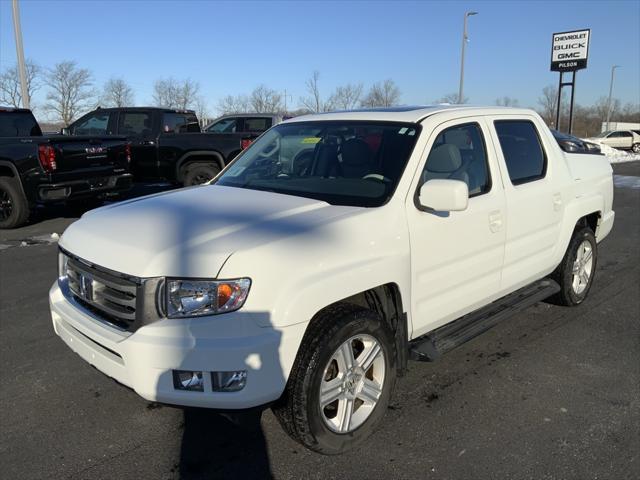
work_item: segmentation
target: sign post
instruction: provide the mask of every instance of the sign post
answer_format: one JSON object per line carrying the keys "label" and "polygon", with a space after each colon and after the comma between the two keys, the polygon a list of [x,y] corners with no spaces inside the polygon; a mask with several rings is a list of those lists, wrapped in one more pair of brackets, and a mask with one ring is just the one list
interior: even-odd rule
{"label": "sign post", "polygon": [[[588,52],[590,36],[590,29],[576,31],[553,33],[552,40],[551,71],[556,71],[560,73],[557,103],[556,121],[555,128],[559,130],[562,88],[566,86],[571,86],[571,97],[570,104],[568,133],[572,134],[573,115],[575,84],[577,70],[584,69],[587,67]],[[568,72],[572,72],[571,81],[567,82],[563,82],[563,75]]]}

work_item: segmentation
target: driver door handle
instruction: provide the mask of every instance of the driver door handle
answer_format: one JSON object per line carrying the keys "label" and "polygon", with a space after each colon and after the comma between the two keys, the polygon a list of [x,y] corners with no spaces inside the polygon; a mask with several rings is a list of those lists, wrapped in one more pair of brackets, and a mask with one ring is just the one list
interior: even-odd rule
{"label": "driver door handle", "polygon": [[499,232],[502,228],[503,222],[502,215],[502,211],[493,211],[489,213],[488,221],[489,219],[489,225],[491,232],[495,233]]}

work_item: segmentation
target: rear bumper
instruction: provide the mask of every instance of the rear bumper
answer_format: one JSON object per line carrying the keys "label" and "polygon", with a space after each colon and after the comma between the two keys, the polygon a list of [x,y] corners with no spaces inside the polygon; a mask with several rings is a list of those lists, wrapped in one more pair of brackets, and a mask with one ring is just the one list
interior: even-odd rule
{"label": "rear bumper", "polygon": [[[83,359],[108,376],[129,387],[145,399],[169,404],[229,410],[242,410],[261,406],[279,398],[286,384],[285,372],[289,372],[281,360],[283,350],[296,349],[305,330],[293,327],[279,329],[258,326],[250,313],[235,312],[212,317],[203,317],[193,320],[163,320],[141,327],[133,333],[119,330],[103,323],[89,312],[66,298],[56,281],[51,289],[49,297],[53,326],[56,334]],[[233,371],[247,370],[246,386],[238,392],[213,392],[211,371]],[[174,388],[172,370],[203,371],[204,391],[182,391]]]}
{"label": "rear bumper", "polygon": [[133,184],[133,177],[131,173],[107,176],[95,177],[80,180],[38,185],[38,201],[46,203],[56,201],[79,198],[88,197],[106,196],[129,190]]}

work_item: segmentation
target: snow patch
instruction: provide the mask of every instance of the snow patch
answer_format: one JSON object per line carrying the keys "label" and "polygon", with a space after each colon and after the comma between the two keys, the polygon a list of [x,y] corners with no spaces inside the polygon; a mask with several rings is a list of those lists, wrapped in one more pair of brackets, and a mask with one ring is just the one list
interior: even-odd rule
{"label": "snow patch", "polygon": [[601,153],[605,155],[611,163],[619,163],[635,161],[640,161],[640,154],[633,153],[633,152],[616,149],[608,145],[592,140],[587,140],[593,143],[597,143],[601,149]]}

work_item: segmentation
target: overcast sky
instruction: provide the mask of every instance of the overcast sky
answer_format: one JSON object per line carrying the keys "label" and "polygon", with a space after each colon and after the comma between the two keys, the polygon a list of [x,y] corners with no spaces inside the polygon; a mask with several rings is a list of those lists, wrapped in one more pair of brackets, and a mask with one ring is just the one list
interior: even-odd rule
{"label": "overcast sky", "polygon": [[[248,93],[261,83],[291,95],[287,103],[295,105],[304,93],[304,83],[314,70],[320,70],[320,87],[326,97],[339,84],[361,82],[366,86],[389,77],[397,81],[405,104],[426,104],[458,89],[463,12],[474,9],[480,13],[470,18],[465,81],[465,93],[473,104],[493,104],[498,96],[516,97],[522,106],[535,106],[543,86],[558,83],[558,74],[549,71],[552,33],[590,27],[591,37],[588,68],[577,74],[576,103],[589,104],[608,94],[611,64],[623,65],[616,73],[614,96],[625,102],[640,103],[640,1],[514,1],[406,2],[402,1],[314,2],[94,1],[20,0],[25,56],[48,68],[67,58],[92,71],[96,88],[113,76],[124,78],[136,89],[136,104],[151,104],[153,82],[160,77],[190,78],[198,82],[213,111],[218,99],[229,94]],[[10,0],[0,0],[0,70],[16,63]],[[35,103],[43,103],[45,88],[36,93]]]}

